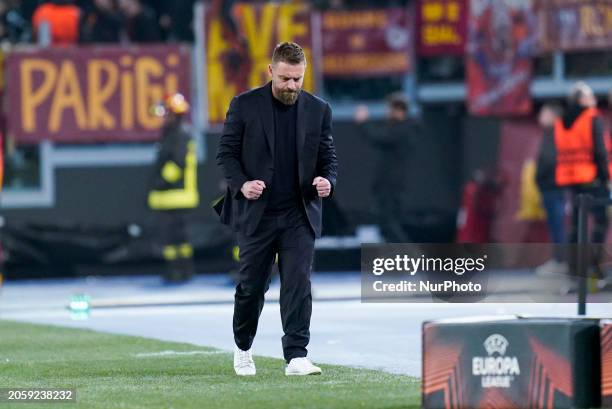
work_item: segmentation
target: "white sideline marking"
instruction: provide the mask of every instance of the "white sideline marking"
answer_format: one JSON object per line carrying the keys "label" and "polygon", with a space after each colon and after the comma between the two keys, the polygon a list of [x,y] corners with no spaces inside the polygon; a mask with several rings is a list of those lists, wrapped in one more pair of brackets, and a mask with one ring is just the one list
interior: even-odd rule
{"label": "white sideline marking", "polygon": [[202,355],[228,354],[228,352],[216,350],[208,351],[202,351],[198,350],[192,351],[179,351],[168,350],[164,351],[145,353],[140,353],[134,354],[135,357],[140,358],[152,357],[175,356],[181,356]]}

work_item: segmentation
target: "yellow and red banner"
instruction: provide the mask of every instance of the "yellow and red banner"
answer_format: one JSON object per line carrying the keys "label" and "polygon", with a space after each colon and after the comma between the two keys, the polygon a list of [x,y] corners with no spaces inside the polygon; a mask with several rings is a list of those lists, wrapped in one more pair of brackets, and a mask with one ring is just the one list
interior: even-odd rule
{"label": "yellow and red banner", "polygon": [[418,54],[422,56],[459,55],[464,55],[467,32],[468,0],[418,0],[416,9],[417,45]]}
{"label": "yellow and red banner", "polygon": [[536,22],[532,0],[500,0],[493,2],[478,0],[471,0],[469,26],[469,34],[466,58],[468,90],[468,103],[470,112],[474,115],[485,116],[491,115],[500,116],[529,114],[532,108],[530,89],[532,78],[532,55],[534,51],[536,39]]}
{"label": "yellow and red banner", "polygon": [[379,9],[348,11],[325,11],[321,17],[321,29],[323,61],[323,75],[337,77],[351,77],[398,74],[408,73],[411,69],[411,53],[413,44],[411,28],[412,20],[410,11],[406,8],[391,8],[389,9]]}
{"label": "yellow and red banner", "polygon": [[5,93],[7,101],[7,133],[19,143],[35,143],[45,139],[61,142],[126,141],[143,141],[157,139],[162,120],[152,113],[151,107],[162,100],[166,94],[181,92],[190,100],[191,77],[190,72],[191,61],[189,48],[174,46],[135,47],[82,47],[22,50],[12,52],[6,56],[7,79]]}
{"label": "yellow and red banner", "polygon": [[311,29],[311,16],[309,7],[304,4],[284,4],[267,3],[263,4],[239,4],[234,7],[234,15],[237,32],[232,32],[221,16],[215,13],[211,7],[205,11],[205,29],[208,115],[208,123],[222,123],[231,99],[237,94],[262,85],[269,81],[268,68],[275,45],[283,41],[293,41],[303,47],[307,58],[307,69],[303,88],[312,92],[314,88]]}
{"label": "yellow and red banner", "polygon": [[612,47],[612,2],[605,0],[537,0],[536,7],[538,17],[539,39],[539,48],[541,52],[549,52],[557,50],[569,51],[599,49]]}

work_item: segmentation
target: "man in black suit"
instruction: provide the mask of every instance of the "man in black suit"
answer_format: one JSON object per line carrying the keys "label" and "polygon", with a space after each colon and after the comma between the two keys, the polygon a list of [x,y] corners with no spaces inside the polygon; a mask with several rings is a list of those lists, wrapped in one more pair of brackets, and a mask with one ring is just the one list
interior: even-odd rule
{"label": "man in black suit", "polygon": [[285,42],[276,46],[269,69],[272,80],[266,85],[234,97],[228,110],[217,154],[217,161],[228,184],[228,189],[223,201],[216,206],[223,223],[231,225],[237,233],[240,250],[240,278],[236,288],[233,327],[235,341],[234,366],[237,375],[255,375],[256,370],[252,359],[251,350],[270,277],[271,268],[277,254],[281,281],[280,306],[284,334],[282,341],[287,375],[321,374],[321,370],[306,359],[312,306],[310,276],[314,250],[314,240],[321,235],[322,199],[331,195],[336,182],[337,160],[331,130],[331,109],[328,103],[302,90],[306,61],[302,48],[298,44]]}

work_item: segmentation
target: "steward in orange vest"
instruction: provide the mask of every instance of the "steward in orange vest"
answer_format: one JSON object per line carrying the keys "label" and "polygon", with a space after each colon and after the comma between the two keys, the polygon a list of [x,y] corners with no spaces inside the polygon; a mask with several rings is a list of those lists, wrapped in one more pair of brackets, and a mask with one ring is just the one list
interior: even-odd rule
{"label": "steward in orange vest", "polygon": [[557,162],[555,179],[558,186],[570,186],[592,184],[598,180],[607,182],[609,176],[606,145],[604,141],[604,131],[602,123],[596,108],[589,108],[581,109],[574,106],[574,116],[569,115],[557,120],[555,124],[554,135],[557,152]]}
{"label": "steward in orange vest", "polygon": [[[587,194],[597,198],[607,198],[611,195],[608,187],[609,177],[608,160],[605,140],[604,139],[605,131],[603,122],[596,108],[597,101],[592,90],[587,84],[580,82],[573,87],[569,99],[569,105],[562,118],[555,123],[554,135],[557,152],[557,163],[555,177],[557,185],[569,188],[574,202],[577,195]],[[609,222],[607,214],[607,208],[602,206],[591,206],[588,211],[594,222],[591,234],[591,243],[605,243]],[[589,272],[593,272],[597,278],[603,278],[604,274],[600,265],[603,255],[602,246],[590,246],[591,252],[589,259]],[[573,205],[572,214],[572,225],[569,242],[576,243],[578,234],[577,224],[578,218],[578,207]],[[572,254],[570,258],[570,271],[576,273],[576,255]]]}

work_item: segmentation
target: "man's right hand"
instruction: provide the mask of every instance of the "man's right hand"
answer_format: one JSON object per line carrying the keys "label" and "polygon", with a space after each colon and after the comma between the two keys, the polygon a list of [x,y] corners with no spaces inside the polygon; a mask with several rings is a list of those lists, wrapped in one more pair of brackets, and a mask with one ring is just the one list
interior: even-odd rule
{"label": "man's right hand", "polygon": [[249,200],[257,200],[261,195],[266,187],[265,183],[260,180],[249,181],[244,183],[241,189],[242,194]]}

